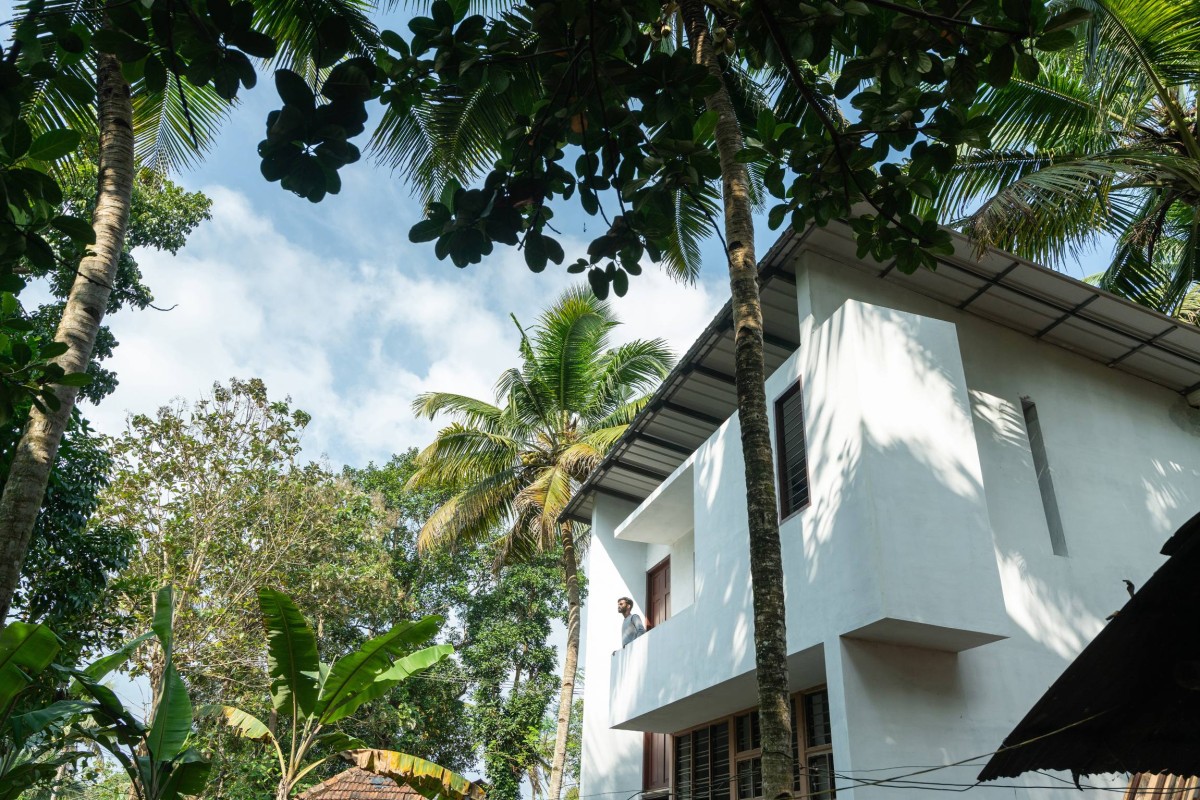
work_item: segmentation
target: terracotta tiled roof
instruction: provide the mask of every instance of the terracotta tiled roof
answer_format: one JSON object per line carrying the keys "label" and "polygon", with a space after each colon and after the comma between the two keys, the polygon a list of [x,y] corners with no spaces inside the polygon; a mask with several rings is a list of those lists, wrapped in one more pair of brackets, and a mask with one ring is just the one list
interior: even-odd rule
{"label": "terracotta tiled roof", "polygon": [[296,800],[424,800],[417,792],[407,786],[402,786],[392,779],[374,774],[356,767],[352,767],[309,789],[300,795]]}

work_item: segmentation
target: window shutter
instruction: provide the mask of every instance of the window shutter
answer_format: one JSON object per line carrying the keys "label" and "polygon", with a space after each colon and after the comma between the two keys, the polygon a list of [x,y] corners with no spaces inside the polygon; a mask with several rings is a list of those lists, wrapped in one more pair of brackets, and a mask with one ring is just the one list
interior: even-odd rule
{"label": "window shutter", "polygon": [[787,517],[808,505],[810,500],[801,385],[797,382],[775,401],[778,470],[778,489],[780,497],[781,517]]}

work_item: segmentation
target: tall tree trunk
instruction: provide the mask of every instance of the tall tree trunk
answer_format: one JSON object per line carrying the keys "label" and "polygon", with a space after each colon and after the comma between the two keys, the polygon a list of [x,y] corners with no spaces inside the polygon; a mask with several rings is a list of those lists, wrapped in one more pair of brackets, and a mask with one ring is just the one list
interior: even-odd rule
{"label": "tall tree trunk", "polygon": [[562,564],[568,601],[567,642],[559,702],[556,736],[552,760],[547,800],[559,800],[562,787],[571,715],[573,707],[575,681],[577,672],[580,636],[580,598],[577,555],[572,524],[560,525],[560,533],[562,552]]}
{"label": "tall tree trunk", "polygon": [[[56,340],[69,344],[69,351],[56,360],[68,374],[86,371],[113,285],[128,223],[134,176],[134,147],[130,87],[122,76],[119,61],[109,54],[98,53],[97,74],[99,137],[99,170],[97,202],[92,221],[97,240],[81,262],[56,333]],[[12,464],[0,501],[0,621],[6,619],[54,462],[78,393],[78,388],[58,386],[56,392],[61,408],[45,414],[34,408],[14,453]]]}
{"label": "tall tree trunk", "polygon": [[761,723],[763,787],[765,799],[791,796],[793,759],[787,663],[784,582],[765,385],[762,314],[756,262],[749,175],[746,166],[735,159],[743,147],[743,137],[717,57],[701,0],[682,0],[681,9],[696,63],[703,64],[720,83],[717,91],[706,99],[706,107],[717,114],[715,133],[723,181],[724,218],[735,334],[735,371],[738,411],[745,471],[755,634],[756,669]]}

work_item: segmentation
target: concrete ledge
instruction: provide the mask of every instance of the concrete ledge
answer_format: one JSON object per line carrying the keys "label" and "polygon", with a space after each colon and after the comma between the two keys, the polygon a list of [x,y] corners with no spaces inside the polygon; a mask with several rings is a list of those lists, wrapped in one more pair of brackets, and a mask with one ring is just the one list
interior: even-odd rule
{"label": "concrete ledge", "polygon": [[844,638],[858,639],[956,653],[1009,638],[1002,634],[953,628],[906,620],[885,618],[843,634]]}

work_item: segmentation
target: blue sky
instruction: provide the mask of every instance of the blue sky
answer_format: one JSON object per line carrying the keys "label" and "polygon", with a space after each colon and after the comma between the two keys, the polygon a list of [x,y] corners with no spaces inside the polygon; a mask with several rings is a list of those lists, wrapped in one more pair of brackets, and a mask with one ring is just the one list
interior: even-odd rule
{"label": "blue sky", "polygon": [[[515,248],[500,248],[484,263],[461,270],[434,257],[431,244],[410,244],[406,232],[421,217],[421,206],[401,180],[366,160],[343,170],[344,191],[313,206],[260,176],[255,148],[277,96],[268,78],[245,98],[204,163],[174,180],[213,199],[213,219],[200,227],[177,256],[144,250],[136,254],[159,306],[172,311],[125,311],[108,320],[120,344],[110,364],[121,381],[115,395],[85,412],[104,433],[118,434],[128,413],[147,413],[176,397],[191,400],[233,376],[263,378],[274,395],[290,395],[297,406],[313,414],[305,449],[311,458],[327,457],[332,466],[363,464],[428,441],[434,426],[413,419],[409,407],[418,392],[440,389],[489,396],[494,379],[515,360],[517,338],[510,312],[527,323],[576,277],[552,267],[538,276],[529,272]],[[728,295],[724,266],[715,240],[698,284],[683,286],[652,268],[633,281],[628,295],[612,301],[624,323],[618,339],[661,337],[682,353]],[[570,261],[582,254],[601,223],[574,210],[555,217]]]}
{"label": "blue sky", "polygon": [[[575,278],[553,267],[540,275],[529,273],[515,248],[500,248],[484,263],[461,270],[434,257],[431,244],[411,245],[406,232],[421,217],[421,206],[403,181],[366,159],[343,170],[344,191],[315,206],[263,180],[255,147],[264,133],[266,114],[279,104],[271,78],[264,73],[257,88],[244,94],[204,163],[172,178],[189,189],[204,191],[213,201],[213,219],[201,226],[178,256],[144,250],[136,255],[159,306],[173,311],[125,311],[107,320],[120,343],[109,365],[120,378],[119,389],[99,406],[83,409],[101,432],[119,434],[129,413],[146,413],[175,398],[197,399],[217,381],[261,376],[275,396],[287,395],[314,417],[305,444],[309,458],[327,458],[332,466],[359,465],[429,441],[435,426],[412,418],[409,407],[421,391],[442,390],[489,396],[494,378],[515,360],[516,336],[509,313],[527,323]],[[611,301],[624,322],[617,339],[663,337],[681,354],[728,296],[726,273],[719,244],[711,240],[698,284],[685,287],[651,268],[632,281],[628,296]],[[582,254],[603,223],[565,205],[556,217],[569,263]],[[776,236],[759,219],[757,251],[764,254]],[[403,30],[403,19],[394,16],[383,25]]]}

